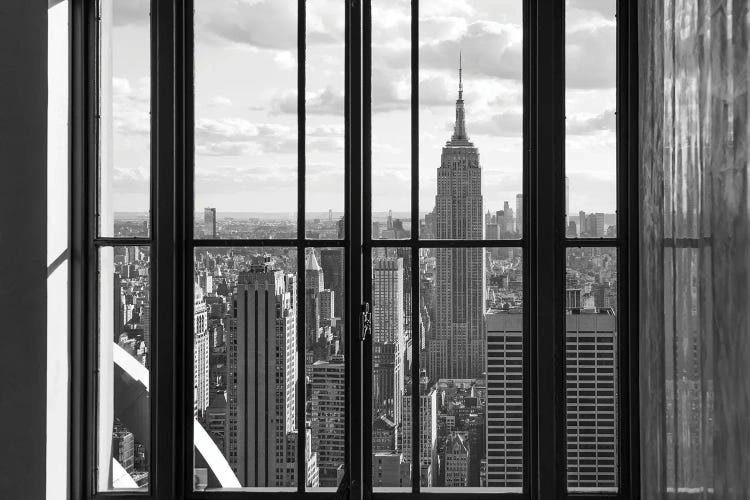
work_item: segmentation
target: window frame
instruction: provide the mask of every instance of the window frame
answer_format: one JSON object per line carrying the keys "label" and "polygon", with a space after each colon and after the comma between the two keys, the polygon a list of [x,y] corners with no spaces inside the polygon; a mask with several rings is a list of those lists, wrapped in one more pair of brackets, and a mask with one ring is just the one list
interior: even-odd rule
{"label": "window frame", "polygon": [[[565,1],[524,0],[524,110],[523,235],[521,240],[420,240],[416,223],[408,240],[372,240],[370,163],[371,0],[346,0],[346,64],[345,235],[343,240],[309,240],[305,238],[305,140],[298,140],[298,183],[297,238],[286,240],[193,240],[193,205],[192,0],[151,0],[151,232],[148,238],[97,237],[97,62],[96,0],[70,0],[70,108],[71,252],[70,297],[71,386],[70,498],[116,497],[121,498],[332,498],[340,496],[401,500],[432,497],[465,499],[514,498],[639,498],[638,329],[638,88],[637,1],[617,0],[617,238],[566,238],[564,230],[564,74]],[[413,493],[372,493],[371,455],[350,452],[365,449],[370,438],[371,372],[365,369],[372,354],[371,340],[346,342],[346,453],[349,481],[339,492],[304,492],[303,460],[298,460],[298,492],[192,492],[192,392],[187,381],[192,381],[192,315],[193,249],[222,246],[294,246],[298,253],[298,286],[304,290],[304,253],[307,248],[340,247],[345,252],[346,325],[350,334],[359,328],[360,301],[370,300],[371,249],[382,247],[410,248],[412,270],[419,269],[418,249],[444,247],[523,248],[524,291],[524,493],[517,494],[480,493],[459,491],[419,493],[419,474],[413,474]],[[133,245],[151,246],[152,291],[153,367],[150,371],[151,403],[151,471],[148,492],[95,492],[95,430],[97,299],[97,252],[99,247]],[[619,384],[619,493],[567,493],[565,466],[565,252],[571,247],[614,247],[618,249],[618,314]],[[419,220],[418,0],[412,0],[412,66],[411,221]],[[298,0],[298,88],[305,88],[305,0]],[[298,92],[298,135],[305,137],[304,92]],[[419,365],[418,342],[413,345],[412,382],[417,384]],[[418,456],[419,419],[414,419],[411,456]],[[297,390],[297,412],[304,417],[304,391]],[[297,339],[304,340],[304,315],[299,315]],[[419,300],[417,280],[412,280],[412,304]],[[299,433],[298,458],[304,453],[304,433]],[[418,324],[418,307],[412,307],[412,324]],[[419,398],[413,398],[412,411],[418,413]],[[298,352],[298,365],[304,367],[304,352]],[[299,309],[305,294],[298,294]]]}

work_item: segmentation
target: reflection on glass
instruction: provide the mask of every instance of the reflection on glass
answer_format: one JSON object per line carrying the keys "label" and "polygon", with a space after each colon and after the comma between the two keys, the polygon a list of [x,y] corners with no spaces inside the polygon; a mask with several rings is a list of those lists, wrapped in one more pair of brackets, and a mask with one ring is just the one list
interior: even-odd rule
{"label": "reflection on glass", "polygon": [[404,412],[411,412],[411,407],[404,406],[405,387],[411,384],[411,364],[412,354],[411,297],[412,281],[410,248],[380,248],[372,251],[372,406],[372,481],[376,491],[411,490],[411,478],[410,451],[404,450],[403,424],[411,418],[404,418]]}
{"label": "reflection on glass", "polygon": [[150,179],[150,15],[148,2],[101,0],[99,4],[100,11],[99,30],[99,118],[98,122],[99,142],[98,231],[100,236],[142,237],[149,236]]}
{"label": "reflection on glass", "polygon": [[344,164],[345,160],[344,138],[345,118],[345,3],[340,0],[311,0],[306,2],[306,68],[305,114],[306,134],[305,140],[306,156],[306,220],[305,235],[311,239],[343,239],[344,186],[345,178]]}
{"label": "reflection on glass", "polygon": [[613,248],[568,248],[567,253],[566,294],[566,367],[567,455],[567,485],[569,491],[580,492],[590,491],[605,492],[617,492],[618,461],[617,346],[617,251]]}
{"label": "reflection on glass", "polygon": [[[520,248],[438,248],[422,250],[419,258],[420,354],[420,377],[417,384],[420,400],[419,472],[423,490],[455,488],[503,492],[521,492],[523,485],[523,261]],[[411,413],[403,412],[402,434],[407,461],[411,462]],[[408,383],[403,398],[403,408],[410,408],[413,388]]]}
{"label": "reflection on glass", "polygon": [[293,248],[200,248],[195,250],[194,261],[193,387],[195,425],[201,425],[212,442],[200,443],[197,433],[194,454],[194,487],[199,490],[232,487],[261,488],[275,491],[296,489],[297,435],[299,427],[296,420],[297,346],[297,253]]}
{"label": "reflection on glass", "polygon": [[411,119],[411,6],[409,0],[374,0],[372,4],[372,93],[371,97],[372,123],[371,137],[372,145],[372,239],[400,239],[410,237],[412,224],[410,211],[411,185],[411,137],[410,133]]}
{"label": "reflection on glass", "polygon": [[297,0],[264,0],[249,2],[238,2],[231,0],[196,0],[194,18],[195,42],[195,130],[195,198],[194,233],[197,238],[235,239],[240,238],[296,238],[298,145],[297,104]]}
{"label": "reflection on glass", "polygon": [[420,237],[428,239],[516,239],[522,235],[523,120],[523,1],[491,2],[469,0],[460,4],[453,2],[426,2],[419,19],[419,148],[420,182]]}
{"label": "reflection on glass", "polygon": [[99,253],[99,317],[97,425],[97,491],[106,491],[117,489],[146,489],[149,483],[150,457],[150,423],[149,370],[151,342],[150,281],[150,247],[122,246],[102,248]]}
{"label": "reflection on glass", "polygon": [[586,0],[567,0],[565,18],[566,26],[565,63],[566,71],[565,110],[566,114],[565,203],[565,236],[572,238],[580,237],[595,238],[616,237],[616,56],[616,0],[604,0],[593,2]]}
{"label": "reflection on glass", "polygon": [[305,312],[305,395],[306,465],[306,482],[308,489],[336,489],[344,474],[345,434],[345,361],[344,354],[346,334],[345,327],[345,299],[344,252],[342,248],[306,249],[305,262],[305,287],[304,294]]}

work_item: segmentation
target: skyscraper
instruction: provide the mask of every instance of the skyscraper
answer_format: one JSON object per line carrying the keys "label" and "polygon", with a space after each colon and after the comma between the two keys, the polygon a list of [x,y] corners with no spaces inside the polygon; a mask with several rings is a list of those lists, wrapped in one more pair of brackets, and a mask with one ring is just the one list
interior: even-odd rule
{"label": "skyscraper", "polygon": [[323,272],[324,282],[324,288],[334,291],[334,311],[337,318],[344,318],[344,255],[342,249],[338,248],[326,248],[320,250],[320,266]]}
{"label": "skyscraper", "polygon": [[321,487],[334,487],[338,486],[337,469],[344,463],[345,439],[345,365],[342,357],[334,357],[331,362],[323,361],[317,361],[312,365],[311,388],[311,430],[312,448],[318,455],[319,482]]}
{"label": "skyscraper", "polygon": [[204,221],[203,236],[206,238],[217,238],[216,217],[216,208],[205,207],[204,210]]}
{"label": "skyscraper", "polygon": [[519,235],[523,233],[523,194],[516,194],[516,209],[515,213],[516,217],[516,231]]}
{"label": "skyscraper", "polygon": [[[382,404],[384,399],[393,405],[392,414],[396,423],[400,422],[401,412],[401,396],[404,384],[404,365],[401,361],[404,338],[404,304],[403,300],[404,286],[404,272],[403,257],[384,257],[375,259],[372,264],[373,337],[373,350],[380,356],[378,368],[391,366],[390,373],[380,373],[386,380],[374,379],[376,383],[382,382],[391,386],[387,388],[379,386],[375,387],[375,396],[381,396],[381,401],[376,400],[376,404]],[[390,361],[385,356],[394,356]]]}
{"label": "skyscraper", "polygon": [[614,490],[617,486],[618,460],[617,439],[617,406],[616,373],[617,345],[615,329],[617,320],[611,308],[594,310],[569,310],[566,316],[566,374],[567,438],[567,485],[574,490],[593,488]]}
{"label": "skyscraper", "polygon": [[209,353],[209,334],[207,326],[208,320],[207,308],[202,290],[198,283],[194,283],[194,368],[193,372],[194,380],[194,412],[196,416],[203,416],[210,402],[210,376]]}
{"label": "skyscraper", "polygon": [[486,317],[487,333],[487,400],[486,481],[486,487],[523,488],[523,365],[523,317],[519,310],[512,310],[507,312],[488,313]]}
{"label": "skyscraper", "polygon": [[[433,486],[437,475],[437,452],[436,448],[438,432],[437,411],[438,402],[436,388],[430,384],[426,374],[423,370],[420,377],[419,392],[419,413],[420,425],[419,464],[412,463],[412,427],[413,423],[411,411],[404,411],[402,415],[401,450],[404,462],[412,464],[412,471],[419,471],[421,484],[425,486]],[[411,383],[404,387],[403,409],[411,408],[412,394]]]}
{"label": "skyscraper", "polygon": [[227,450],[225,454],[240,483],[245,486],[293,486],[292,478],[288,476],[289,463],[295,461],[296,456],[287,456],[287,434],[296,431],[296,318],[294,303],[296,282],[293,277],[273,268],[271,260],[261,264],[253,264],[248,271],[240,272],[232,300],[232,316],[229,321],[227,376]]}
{"label": "skyscraper", "polygon": [[[432,335],[428,342],[427,362],[428,374],[432,379],[481,377],[485,362],[485,335],[483,319],[484,248],[437,248],[436,253],[436,319]],[[481,240],[483,236],[483,200],[481,192],[481,172],[478,150],[469,140],[466,132],[462,80],[460,66],[458,98],[456,102],[456,117],[453,135],[443,148],[437,175],[438,182],[435,208],[437,217],[437,239],[452,239]]]}
{"label": "skyscraper", "polygon": [[305,330],[306,348],[314,344],[319,334],[320,320],[320,311],[319,294],[324,288],[324,273],[318,262],[314,249],[307,249],[305,259]]}

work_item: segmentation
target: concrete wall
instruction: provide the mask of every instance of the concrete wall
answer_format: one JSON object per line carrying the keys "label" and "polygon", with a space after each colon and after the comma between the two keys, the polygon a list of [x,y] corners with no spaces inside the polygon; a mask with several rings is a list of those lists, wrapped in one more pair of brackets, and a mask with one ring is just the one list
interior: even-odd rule
{"label": "concrete wall", "polygon": [[47,250],[46,246],[47,112],[47,0],[0,1],[0,215],[0,308],[2,327],[0,354],[0,409],[0,443],[4,452],[0,455],[0,494],[1,498],[37,500],[45,498],[46,384],[46,322]]}

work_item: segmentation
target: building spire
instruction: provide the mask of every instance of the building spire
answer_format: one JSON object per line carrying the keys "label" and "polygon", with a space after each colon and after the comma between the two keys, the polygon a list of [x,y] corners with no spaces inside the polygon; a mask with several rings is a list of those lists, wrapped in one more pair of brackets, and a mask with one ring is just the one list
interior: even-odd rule
{"label": "building spire", "polygon": [[463,95],[462,70],[462,53],[460,50],[459,57],[459,79],[458,98],[456,102],[456,118],[454,128],[454,132],[450,141],[468,141],[468,137],[466,133],[465,122],[465,117]]}
{"label": "building spire", "polygon": [[459,87],[458,100],[462,100],[463,85],[462,84],[462,52],[460,49],[459,56]]}

